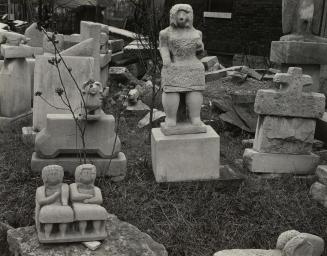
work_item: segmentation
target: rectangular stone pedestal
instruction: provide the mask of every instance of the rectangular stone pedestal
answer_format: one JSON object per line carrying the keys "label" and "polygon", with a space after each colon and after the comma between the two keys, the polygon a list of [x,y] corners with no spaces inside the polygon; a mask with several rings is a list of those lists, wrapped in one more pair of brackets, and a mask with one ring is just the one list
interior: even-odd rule
{"label": "rectangular stone pedestal", "polygon": [[183,181],[204,180],[219,179],[220,175],[219,169],[220,163],[220,136],[215,132],[211,126],[207,126],[207,133],[177,135],[165,136],[159,128],[152,129],[151,147],[152,155],[152,165],[156,181],[159,182],[174,182]]}
{"label": "rectangular stone pedestal", "polygon": [[[88,157],[87,163],[91,163],[96,166],[97,170],[97,176],[107,176],[112,177],[112,181],[119,181],[125,178],[127,166],[127,161],[124,153],[120,152],[117,158],[113,158],[111,161],[110,168],[109,165],[110,159],[106,159],[97,157]],[[44,166],[51,165],[59,165],[64,168],[64,172],[69,174],[73,176],[75,172],[76,167],[81,164],[79,157],[66,156],[62,156],[51,159],[42,159],[34,152],[32,156],[31,164],[31,168],[33,172],[41,173]]]}
{"label": "rectangular stone pedestal", "polygon": [[318,165],[319,161],[319,156],[312,153],[307,155],[278,154],[267,153],[263,153],[256,151],[253,149],[245,149],[243,157],[243,162],[246,168],[250,171],[256,173],[270,173],[283,174],[298,174],[303,175],[314,174],[315,170]]}

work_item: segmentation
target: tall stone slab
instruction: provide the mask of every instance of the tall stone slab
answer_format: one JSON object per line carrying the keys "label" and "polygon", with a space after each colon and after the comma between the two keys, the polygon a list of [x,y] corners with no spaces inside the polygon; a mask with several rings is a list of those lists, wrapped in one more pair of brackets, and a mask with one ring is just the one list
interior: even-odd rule
{"label": "tall stone slab", "polygon": [[92,38],[94,39],[93,49],[94,67],[94,79],[98,81],[100,81],[100,47],[101,31],[102,27],[101,24],[92,22],[85,21],[81,21],[80,26],[80,33],[82,41],[85,40]]}
{"label": "tall stone slab", "polygon": [[246,149],[243,156],[244,164],[250,171],[258,173],[281,173],[304,174],[312,174],[319,162],[319,157],[312,153],[312,148],[316,124],[316,119],[322,117],[325,107],[325,95],[318,93],[310,93],[302,92],[304,86],[312,85],[313,81],[311,77],[302,73],[302,69],[291,67],[287,73],[277,73],[274,78],[274,82],[279,85],[280,89],[276,90],[259,90],[255,102],[255,111],[259,115],[253,149]]}
{"label": "tall stone slab", "polygon": [[0,69],[0,130],[8,126],[12,120],[31,111],[31,87],[32,89],[31,81],[32,81],[29,64],[25,58],[33,56],[33,52],[31,47],[23,45],[9,45],[5,44],[1,46],[1,53],[4,59]]}
{"label": "tall stone slab", "polygon": [[[33,112],[33,127],[34,131],[41,131],[46,125],[47,114],[70,113],[60,97],[56,92],[56,88],[62,88],[57,68],[49,63],[49,60],[51,60],[52,56],[37,56],[35,65],[34,84],[34,93],[38,92],[41,93],[41,97],[39,96],[34,97]],[[67,65],[72,68],[71,74],[75,78],[78,85],[81,86],[86,81],[95,77],[94,70],[95,61],[93,57],[85,57],[65,56],[63,58]],[[64,66],[62,62],[59,65],[59,68],[62,81],[65,86],[67,94],[73,109],[77,112],[80,107],[80,100],[81,98],[74,82],[68,70]]]}

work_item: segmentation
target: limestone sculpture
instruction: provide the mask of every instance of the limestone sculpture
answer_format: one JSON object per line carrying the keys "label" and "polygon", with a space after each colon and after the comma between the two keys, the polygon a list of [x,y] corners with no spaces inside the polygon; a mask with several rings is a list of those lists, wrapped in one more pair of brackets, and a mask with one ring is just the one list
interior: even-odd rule
{"label": "limestone sculpture", "polygon": [[37,188],[36,195],[36,199],[35,220],[39,238],[40,242],[44,241],[49,241],[53,235],[54,225],[58,225],[59,229],[59,234],[54,234],[59,238],[65,238],[67,229],[67,224],[73,222],[74,218],[74,214],[72,208],[68,206],[69,192],[69,186],[63,183],[64,172],[62,167],[57,165],[50,165],[43,168],[42,173],[42,178],[45,185]]}
{"label": "limestone sculpture", "polygon": [[[50,165],[43,168],[42,173],[42,177],[44,182],[44,186],[39,187],[36,192],[36,197],[35,220],[38,236],[40,243],[58,243],[67,242],[92,241],[105,239],[107,235],[105,228],[105,223],[108,217],[107,211],[101,206],[102,200],[101,190],[93,185],[96,177],[96,169],[94,165],[87,164],[76,167],[76,182],[69,186],[63,183],[64,170],[61,166],[55,165]],[[70,201],[73,205],[68,205]]]}
{"label": "limestone sculpture", "polygon": [[190,123],[187,127],[182,128],[183,132],[176,133],[197,133],[206,132],[206,128],[200,118],[200,114],[203,97],[201,92],[205,87],[205,75],[203,65],[196,55],[205,49],[202,40],[202,33],[193,27],[193,10],[191,6],[186,4],[178,4],[173,6],[170,12],[170,26],[160,32],[159,41],[160,39],[160,51],[163,62],[162,74],[161,72],[163,90],[162,101],[166,114],[166,118],[165,122],[162,126],[163,133],[168,135],[170,129],[174,128],[178,130],[177,117],[178,109],[185,96],[185,101],[188,113]]}
{"label": "limestone sculpture", "polygon": [[283,24],[283,33],[286,35],[281,38],[282,41],[314,41],[327,42],[327,39],[317,36],[319,34],[320,20],[323,9],[323,0],[283,0],[283,12],[282,16]]}
{"label": "limestone sculpture", "polygon": [[86,229],[89,221],[91,222],[95,234],[99,235],[106,236],[105,226],[105,222],[108,217],[108,213],[101,205],[103,201],[101,191],[98,187],[94,186],[96,175],[96,166],[89,164],[85,164],[77,167],[75,173],[75,183],[70,185],[70,194],[74,212],[75,214],[75,219],[78,223],[79,229],[82,235],[85,235]]}
{"label": "limestone sculpture", "polygon": [[303,256],[321,256],[324,251],[324,240],[317,236],[310,234],[305,233],[301,233],[295,230],[291,230],[285,232],[280,235],[277,241],[276,249],[272,250],[250,249],[240,249],[226,250],[220,251],[214,254],[214,256]]}
{"label": "limestone sculpture", "polygon": [[26,44],[30,39],[23,35],[18,33],[13,32],[0,29],[0,44],[5,44],[14,46],[18,46],[21,44]]}
{"label": "limestone sculpture", "polygon": [[103,98],[107,94],[108,88],[104,89],[101,83],[93,80],[89,80],[83,84],[82,89],[85,105],[82,109],[82,118],[85,119],[92,120],[96,120],[100,118],[102,113],[102,108],[101,110]]}

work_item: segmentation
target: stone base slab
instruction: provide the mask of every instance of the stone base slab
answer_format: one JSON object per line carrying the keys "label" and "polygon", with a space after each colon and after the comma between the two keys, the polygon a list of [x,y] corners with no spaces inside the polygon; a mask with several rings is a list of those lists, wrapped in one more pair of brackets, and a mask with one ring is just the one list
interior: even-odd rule
{"label": "stone base slab", "polygon": [[312,153],[308,155],[302,155],[280,154],[263,153],[253,150],[255,149],[245,149],[243,156],[243,165],[250,171],[256,173],[273,173],[282,174],[280,173],[289,174],[298,174],[303,175],[314,174],[315,170],[319,163],[320,157]]}
{"label": "stone base slab", "polygon": [[34,131],[33,127],[22,127],[22,140],[25,145],[33,145],[35,144],[35,140],[36,138],[37,132]]}
{"label": "stone base slab", "polygon": [[219,169],[220,163],[220,136],[215,132],[211,126],[206,126],[208,133],[190,134],[165,136],[162,132],[160,128],[156,128],[152,129],[151,147],[152,155],[152,165],[156,181],[159,182],[175,182],[182,181],[205,180],[220,179],[220,173]]}
{"label": "stone base slab", "polygon": [[167,126],[164,122],[162,123],[161,124],[161,130],[163,134],[167,136],[172,135],[192,134],[202,133],[206,133],[207,129],[205,124],[203,122],[202,125],[193,125],[190,123],[179,123],[175,126],[171,127]]}
{"label": "stone base slab", "polygon": [[272,41],[271,46],[270,60],[275,63],[298,64],[318,64],[322,65],[327,64],[327,58],[326,54],[327,50],[327,43],[316,42],[286,41]]}
{"label": "stone base slab", "polygon": [[[97,157],[88,157],[88,163],[91,163],[96,166],[97,170],[97,176],[107,176],[112,177],[112,181],[118,181],[123,180],[126,174],[127,168],[127,161],[126,157],[124,153],[120,152],[117,158],[110,159],[106,159]],[[41,173],[44,166],[51,165],[59,165],[63,167],[65,172],[72,176],[74,175],[76,167],[81,164],[79,157],[65,156],[61,156],[56,158],[50,159],[42,159],[34,152],[32,156],[31,164],[31,168],[33,172]],[[108,166],[110,162],[110,167]]]}

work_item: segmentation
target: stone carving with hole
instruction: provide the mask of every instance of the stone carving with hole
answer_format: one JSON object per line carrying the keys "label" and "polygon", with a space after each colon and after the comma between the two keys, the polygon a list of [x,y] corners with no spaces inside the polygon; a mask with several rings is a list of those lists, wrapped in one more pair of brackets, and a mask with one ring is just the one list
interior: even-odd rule
{"label": "stone carving with hole", "polygon": [[101,240],[106,238],[107,234],[105,228],[105,222],[108,217],[107,211],[101,206],[102,202],[101,190],[97,187],[93,185],[96,177],[96,167],[90,164],[77,166],[75,174],[75,182],[69,186],[63,183],[64,170],[61,166],[55,165],[45,166],[42,171],[42,178],[44,182],[44,186],[37,188],[36,195],[35,221],[40,243],[56,243]]}

